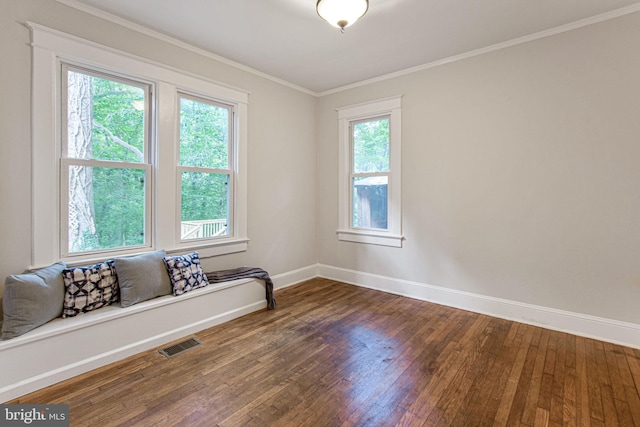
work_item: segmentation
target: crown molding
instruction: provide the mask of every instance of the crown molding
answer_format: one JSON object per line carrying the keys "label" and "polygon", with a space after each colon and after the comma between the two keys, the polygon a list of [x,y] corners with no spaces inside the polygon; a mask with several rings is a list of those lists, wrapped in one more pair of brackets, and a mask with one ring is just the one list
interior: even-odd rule
{"label": "crown molding", "polygon": [[629,6],[625,7],[590,17],[546,30],[509,40],[485,47],[473,50],[413,67],[335,88],[325,91],[320,92],[316,95],[320,97],[379,82],[414,73],[474,57],[552,36],[571,31],[634,13],[640,12],[640,2]]}
{"label": "crown molding", "polygon": [[317,92],[311,90],[279,78],[213,53],[205,49],[199,48],[175,38],[120,17],[85,4],[78,0],[56,0],[57,2],[143,34],[214,60],[299,91],[317,97],[321,97],[418,72],[485,54],[578,29],[634,13],[640,12],[640,2],[635,4],[542,31],[448,57],[413,67],[330,89],[325,91]]}
{"label": "crown molding", "polygon": [[56,0],[57,2],[129,29],[186,50],[252,74],[313,96],[318,96],[318,93],[250,67],[213,53],[205,49],[199,48],[163,33],[156,31],[144,26],[110,13],[85,4],[77,0]]}

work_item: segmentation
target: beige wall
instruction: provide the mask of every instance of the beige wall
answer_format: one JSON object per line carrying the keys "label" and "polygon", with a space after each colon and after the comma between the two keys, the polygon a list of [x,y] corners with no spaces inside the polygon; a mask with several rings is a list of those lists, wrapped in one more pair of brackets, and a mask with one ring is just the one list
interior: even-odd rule
{"label": "beige wall", "polygon": [[[30,56],[28,20],[223,82],[249,91],[249,252],[205,260],[208,269],[247,265],[261,266],[276,274],[319,263],[485,295],[640,324],[640,227],[638,223],[640,200],[640,17],[638,13],[548,38],[316,99],[309,95],[74,10],[52,0],[0,0],[0,52],[3,58],[0,70],[0,148],[0,277],[23,270],[30,264]],[[335,232],[337,225],[337,107],[403,94],[403,229],[407,239],[402,249],[338,242]]]}
{"label": "beige wall", "polygon": [[312,96],[175,46],[143,35],[65,6],[53,0],[0,0],[0,51],[2,55],[0,70],[0,115],[2,122],[0,129],[0,204],[2,211],[0,226],[0,277],[23,271],[31,263],[30,138],[30,73],[31,62],[30,33],[24,23],[30,21],[168,65],[196,73],[211,79],[249,91],[248,234],[250,240],[248,252],[203,260],[205,269],[220,269],[246,265],[263,267],[273,275],[312,265],[317,261],[315,197],[315,130],[316,98]]}
{"label": "beige wall", "polygon": [[[318,106],[318,206],[320,263],[499,298],[636,323],[640,322],[640,146],[640,12],[621,18],[416,73],[320,98]],[[403,249],[354,244],[337,241],[337,124],[335,107],[403,94],[403,159],[403,229],[406,241]]]}

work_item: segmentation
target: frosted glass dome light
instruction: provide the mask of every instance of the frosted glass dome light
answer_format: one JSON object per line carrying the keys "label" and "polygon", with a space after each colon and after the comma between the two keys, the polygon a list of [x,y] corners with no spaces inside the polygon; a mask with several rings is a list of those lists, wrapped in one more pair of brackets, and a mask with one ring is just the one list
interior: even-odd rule
{"label": "frosted glass dome light", "polygon": [[318,15],[330,24],[340,29],[344,33],[344,29],[354,23],[368,11],[368,0],[317,0],[316,8]]}

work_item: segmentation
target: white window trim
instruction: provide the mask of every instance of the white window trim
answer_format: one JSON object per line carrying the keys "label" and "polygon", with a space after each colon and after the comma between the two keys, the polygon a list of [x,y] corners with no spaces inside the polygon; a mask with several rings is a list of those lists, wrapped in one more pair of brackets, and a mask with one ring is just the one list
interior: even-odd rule
{"label": "white window trim", "polygon": [[[69,182],[69,166],[113,167],[142,170],[145,172],[145,205],[150,209],[145,209],[144,222],[144,232],[145,240],[142,244],[130,246],[123,250],[139,251],[151,247],[151,228],[152,180],[152,168],[151,155],[152,149],[150,141],[152,138],[150,126],[151,120],[150,116],[154,113],[150,103],[150,94],[154,91],[152,83],[139,81],[134,81],[115,74],[102,74],[98,71],[75,66],[70,63],[65,63],[61,75],[61,120],[67,113],[67,94],[63,93],[67,89],[66,74],[70,71],[85,73],[130,84],[138,84],[145,92],[146,113],[144,117],[145,136],[144,141],[144,162],[137,163],[91,159],[69,158],[67,154],[68,148],[66,139],[67,135],[65,128],[61,129],[61,138],[60,183]],[[60,232],[60,255],[64,260],[85,254],[88,256],[97,256],[101,253],[110,253],[109,249],[98,249],[84,252],[80,254],[70,254],[68,233]],[[62,191],[60,195],[60,223],[63,230],[69,230],[68,218],[69,196],[68,192]]]}
{"label": "white window trim", "polygon": [[[237,127],[235,123],[236,113],[234,105],[226,104],[214,99],[210,99],[200,95],[183,92],[178,92],[177,108],[176,112],[177,128],[177,133],[175,137],[178,144],[176,183],[177,202],[176,205],[176,218],[179,224],[176,229],[177,233],[176,238],[178,242],[186,244],[196,244],[199,242],[211,242],[212,238],[206,239],[182,239],[180,227],[182,211],[181,201],[182,197],[182,178],[181,176],[183,172],[197,172],[221,174],[229,175],[229,214],[228,235],[234,235],[235,217],[235,195],[236,177],[234,173],[236,152],[234,150],[234,145],[232,140],[235,136]],[[180,161],[180,102],[181,97],[199,102],[203,102],[228,108],[230,113],[229,131],[230,139],[228,145],[228,169],[188,166],[181,166]],[[223,241],[229,237],[226,236],[213,238],[217,240]]]}
{"label": "white window trim", "polygon": [[[404,239],[402,233],[401,190],[401,96],[338,108],[339,148],[339,226],[337,232],[338,240],[395,247],[401,247]],[[351,179],[352,145],[350,139],[350,124],[355,121],[371,118],[389,115],[390,147],[390,160],[389,167],[390,175],[388,187],[388,230],[372,230],[353,228],[351,218]]]}
{"label": "white window trim", "polygon": [[[94,261],[96,255],[83,254],[62,258],[60,248],[60,159],[61,149],[60,114],[61,62],[77,64],[154,83],[157,92],[155,109],[157,145],[152,153],[155,163],[152,175],[154,192],[152,196],[154,229],[149,247],[118,251],[117,255],[140,253],[163,248],[169,253],[179,253],[195,250],[203,257],[246,251],[248,246],[247,227],[247,132],[248,92],[221,84],[202,77],[101,45],[27,21],[32,33],[32,201],[32,266],[43,266],[62,259],[72,264]],[[174,113],[178,100],[178,92],[193,93],[232,104],[236,112],[234,120],[237,141],[234,148],[236,190],[233,234],[226,239],[203,242],[177,242],[175,230],[178,225],[175,207],[177,202],[175,183],[178,148],[175,139],[177,125]],[[163,112],[158,113],[157,106],[164,106]]]}

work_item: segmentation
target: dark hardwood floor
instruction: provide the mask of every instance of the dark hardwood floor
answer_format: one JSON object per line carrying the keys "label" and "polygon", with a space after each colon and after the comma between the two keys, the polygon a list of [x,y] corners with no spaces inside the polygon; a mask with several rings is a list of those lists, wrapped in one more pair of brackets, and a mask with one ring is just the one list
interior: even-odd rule
{"label": "dark hardwood floor", "polygon": [[260,311],[194,335],[205,344],[171,359],[149,351],[15,400],[10,403],[70,403],[72,426],[338,426],[520,426],[640,426],[640,350],[593,340],[322,279],[315,279],[277,292],[278,306],[275,311]]}

